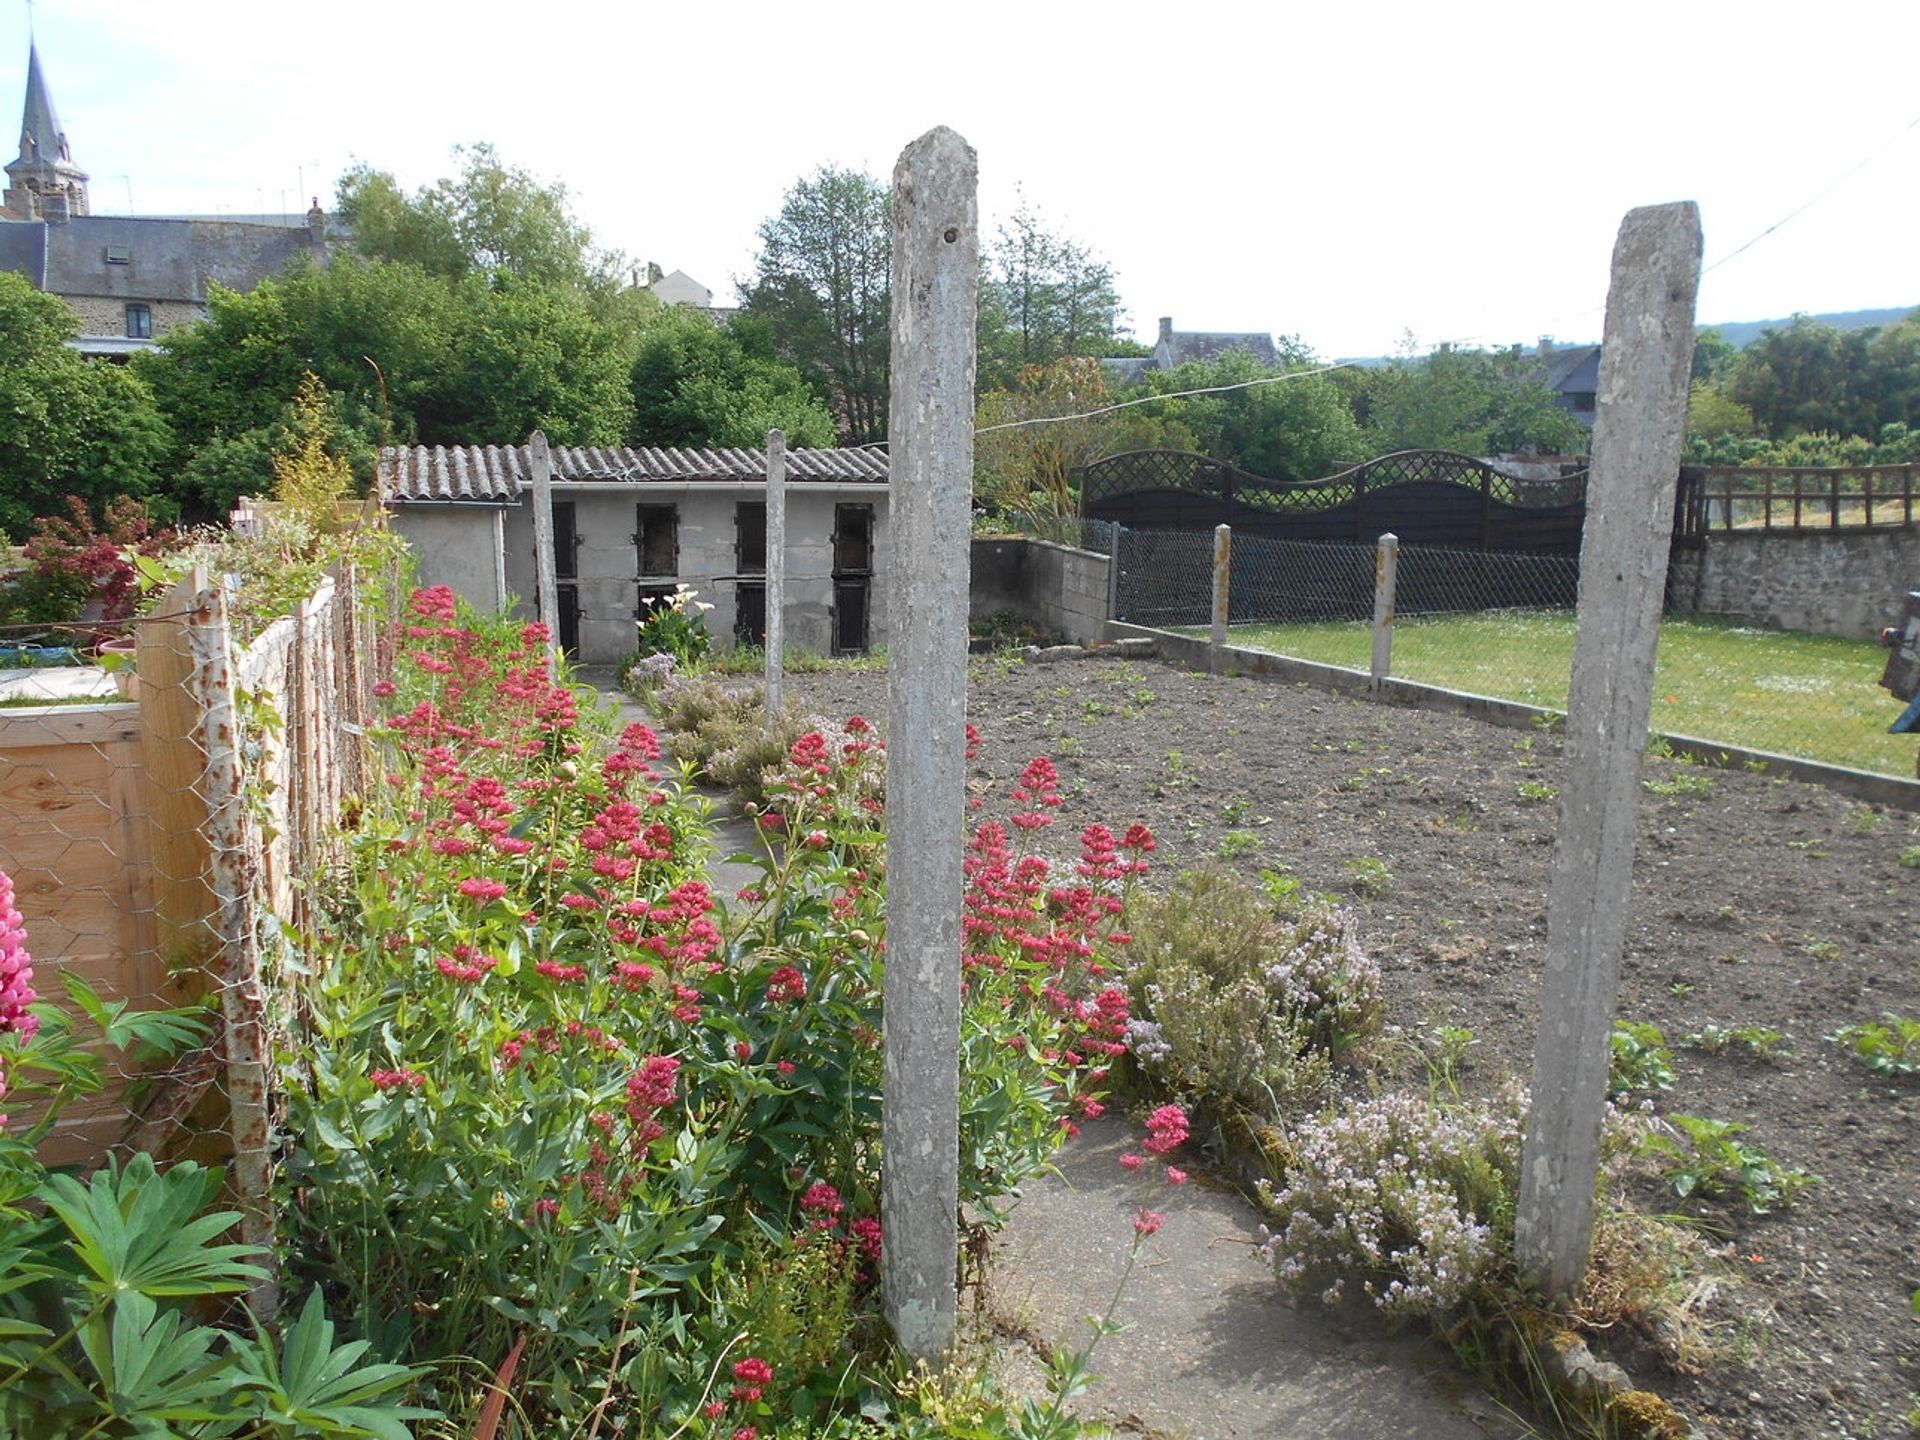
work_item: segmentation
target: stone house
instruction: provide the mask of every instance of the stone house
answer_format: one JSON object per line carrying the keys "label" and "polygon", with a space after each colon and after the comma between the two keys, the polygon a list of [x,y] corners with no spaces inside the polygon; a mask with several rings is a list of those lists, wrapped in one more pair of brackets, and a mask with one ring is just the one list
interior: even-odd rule
{"label": "stone house", "polygon": [[[566,648],[585,663],[616,663],[635,651],[637,619],[683,583],[714,608],[704,617],[717,646],[763,641],[766,615],[766,459],[764,450],[555,448],[551,451],[558,637]],[[537,593],[529,447],[391,447],[381,453],[380,486],[394,525],[418,554],[420,584],[446,584],[487,612],[517,601],[519,612],[533,618]],[[787,455],[784,635],[791,651],[850,655],[885,643],[888,474],[885,455],[869,449],[797,449]]]}
{"label": "stone house", "polygon": [[1102,359],[1101,363],[1110,384],[1116,389],[1139,383],[1147,372],[1170,370],[1188,362],[1215,362],[1229,351],[1239,350],[1247,353],[1264,366],[1279,366],[1283,358],[1267,332],[1208,332],[1175,330],[1172,317],[1160,317],[1156,345],[1151,356]]}
{"label": "stone house", "polygon": [[234,218],[99,216],[91,212],[87,173],[74,162],[68,138],[57,117],[36,51],[31,48],[18,158],[4,166],[8,185],[0,196],[0,268],[20,274],[41,291],[60,296],[79,318],[81,334],[75,345],[85,353],[118,358],[151,345],[173,328],[205,317],[211,285],[246,291],[302,258],[325,264],[327,221],[317,202],[298,223],[264,217]]}

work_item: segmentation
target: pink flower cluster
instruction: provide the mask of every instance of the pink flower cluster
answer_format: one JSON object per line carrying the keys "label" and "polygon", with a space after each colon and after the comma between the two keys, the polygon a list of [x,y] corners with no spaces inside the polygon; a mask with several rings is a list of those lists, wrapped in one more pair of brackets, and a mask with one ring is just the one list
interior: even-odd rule
{"label": "pink flower cluster", "polygon": [[27,1009],[38,997],[31,983],[34,974],[26,942],[24,918],[16,907],[13,881],[4,871],[0,871],[0,1033],[16,1032],[29,1039],[37,1032],[39,1022]]}

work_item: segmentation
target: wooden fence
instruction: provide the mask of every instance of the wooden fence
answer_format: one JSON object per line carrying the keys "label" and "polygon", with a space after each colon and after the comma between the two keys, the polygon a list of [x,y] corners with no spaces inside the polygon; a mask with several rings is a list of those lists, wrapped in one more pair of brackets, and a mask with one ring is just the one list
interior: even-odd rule
{"label": "wooden fence", "polygon": [[1676,541],[1696,543],[1712,532],[1756,531],[1773,532],[1911,526],[1920,510],[1920,464],[1818,468],[1772,467],[1681,467],[1675,526]]}
{"label": "wooden fence", "polygon": [[213,997],[219,1022],[210,1045],[160,1073],[114,1075],[105,1095],[68,1112],[47,1146],[55,1162],[95,1162],[111,1147],[157,1148],[192,1111],[225,1133],[238,1193],[258,1233],[267,1157],[265,1024],[278,974],[269,915],[296,931],[306,920],[312,882],[332,867],[341,806],[367,781],[366,731],[379,652],[376,607],[363,603],[361,577],[343,565],[294,610],[237,650],[224,590],[199,573],[178,585],[149,620],[136,621],[136,696],[97,703],[0,709],[0,865],[14,880],[43,1000],[63,996],[56,972],[68,968],[109,998],[148,1008]]}

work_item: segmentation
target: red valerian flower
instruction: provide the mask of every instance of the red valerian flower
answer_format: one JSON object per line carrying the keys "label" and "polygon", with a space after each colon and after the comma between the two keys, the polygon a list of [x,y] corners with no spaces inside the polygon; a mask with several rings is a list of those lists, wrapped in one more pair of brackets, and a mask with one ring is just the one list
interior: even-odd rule
{"label": "red valerian flower", "polygon": [[798,969],[792,966],[781,966],[770,976],[766,994],[769,1003],[793,1003],[805,998],[807,991],[807,981]]}
{"label": "red valerian flower", "polygon": [[385,1069],[376,1069],[370,1072],[369,1078],[376,1089],[384,1093],[397,1089],[418,1089],[424,1085],[426,1077],[421,1073],[406,1069],[389,1070]]}
{"label": "red valerian flower", "polygon": [[1153,1235],[1162,1227],[1165,1216],[1142,1206],[1134,1218],[1133,1227],[1137,1235],[1143,1238]]}
{"label": "red valerian flower", "polygon": [[1150,1114],[1146,1123],[1150,1134],[1144,1146],[1156,1155],[1168,1155],[1187,1140],[1189,1132],[1189,1121],[1178,1105],[1168,1104],[1159,1107]]}

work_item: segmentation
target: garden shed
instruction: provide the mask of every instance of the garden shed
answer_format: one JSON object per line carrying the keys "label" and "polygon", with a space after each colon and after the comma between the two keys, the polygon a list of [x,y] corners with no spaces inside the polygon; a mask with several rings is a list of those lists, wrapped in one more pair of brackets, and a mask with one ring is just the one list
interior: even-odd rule
{"label": "garden shed", "polygon": [[[557,614],[551,619],[564,646],[585,663],[616,663],[634,651],[636,620],[682,583],[696,591],[717,644],[762,642],[766,623],[766,452],[758,449],[554,448],[551,452]],[[536,593],[531,447],[391,447],[382,452],[381,484],[396,530],[411,542],[419,558],[419,583],[446,584],[483,611]],[[872,449],[797,449],[786,452],[786,644],[820,654],[858,653],[885,643],[884,584],[888,489],[887,457]],[[522,598],[520,608],[531,618],[536,606]]]}

